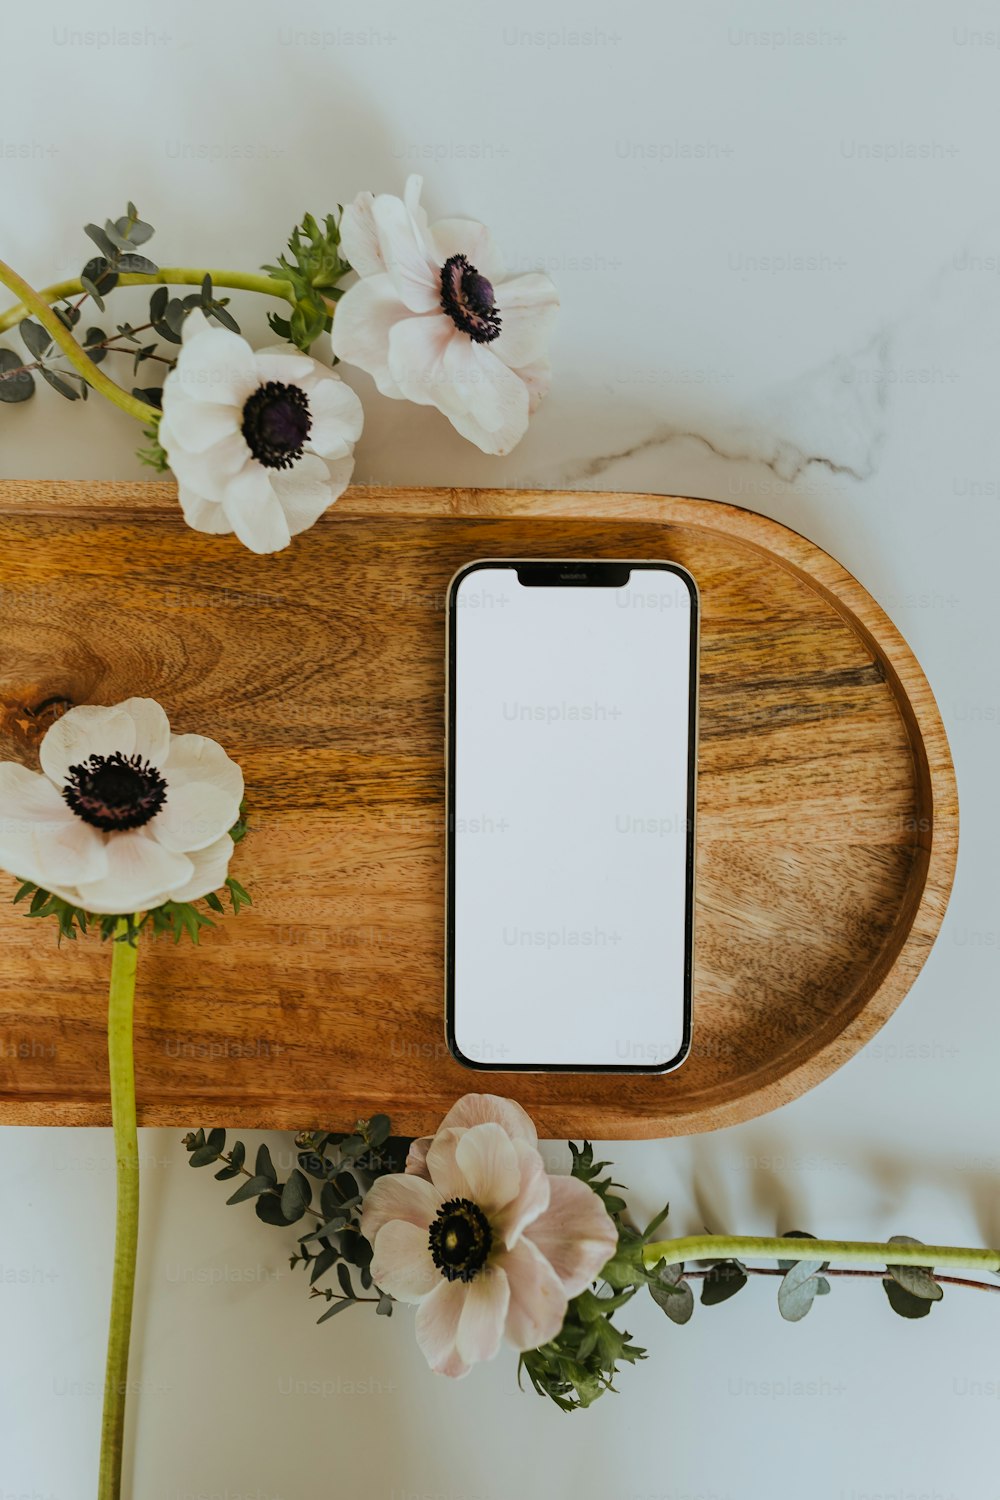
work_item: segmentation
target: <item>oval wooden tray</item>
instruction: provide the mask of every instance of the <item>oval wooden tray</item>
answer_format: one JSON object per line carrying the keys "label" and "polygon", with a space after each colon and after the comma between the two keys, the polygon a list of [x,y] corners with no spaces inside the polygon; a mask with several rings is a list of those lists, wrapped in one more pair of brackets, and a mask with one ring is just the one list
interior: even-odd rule
{"label": "oval wooden tray", "polygon": [[[176,729],[213,733],[245,767],[253,827],[232,868],[254,893],[254,909],[224,923],[195,950],[161,942],[142,945],[136,1039],[140,1118],[144,1124],[347,1128],[357,1116],[385,1109],[399,1133],[427,1132],[463,1091],[492,1090],[519,1097],[547,1136],[651,1137],[713,1129],[771,1110],[820,1081],[868,1041],[907,992],[939,931],[958,848],[956,789],[946,738],[932,694],[911,652],[885,615],[846,570],[802,537],[761,516],[707,500],[593,493],[355,489],[288,551],[262,560],[227,538],[196,535],[183,525],[171,485],[31,483],[0,486],[0,756],[32,763],[38,736],[65,705],[150,694],[164,702]],[[701,587],[702,621],[694,1043],[690,1060],[668,1077],[469,1073],[449,1057],[443,1036],[443,601],[447,580],[461,563],[480,556],[578,555],[676,559]],[[0,904],[0,1120],[19,1123],[107,1123],[104,1018],[108,957],[98,941],[67,943]]]}

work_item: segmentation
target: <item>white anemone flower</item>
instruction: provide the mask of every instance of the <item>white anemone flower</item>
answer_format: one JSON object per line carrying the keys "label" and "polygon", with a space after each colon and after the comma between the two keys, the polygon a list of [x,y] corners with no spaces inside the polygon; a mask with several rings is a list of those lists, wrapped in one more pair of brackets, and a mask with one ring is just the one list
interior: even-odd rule
{"label": "white anemone flower", "polygon": [[516,1102],[498,1096],[467,1094],[451,1108],[435,1136],[413,1142],[404,1173],[381,1176],[371,1186],[362,1209],[361,1232],[374,1245],[370,1269],[375,1285],[400,1301],[416,1304],[416,1339],[428,1363],[436,1372],[455,1378],[465,1375],[473,1364],[494,1358],[503,1341],[522,1353],[554,1339],[562,1327],[570,1300],[592,1284],[617,1249],[618,1233],[600,1198],[582,1180],[546,1174],[533,1121]]}
{"label": "white anemone flower", "polygon": [[234,845],[228,831],[237,820],[244,787],[242,771],[215,740],[196,734],[174,734],[162,706],[150,698],[131,698],[114,706],[75,706],[50,727],[40,744],[41,774],[14,762],[0,762],[0,865],[89,913],[123,915],[153,909],[167,900],[191,902],[223,885]]}
{"label": "white anemone flower", "polygon": [[487,228],[472,219],[450,218],[429,225],[419,202],[422,179],[414,174],[406,183],[404,198],[363,193],[342,211],[341,241],[345,255],[361,279],[337,302],[331,344],[337,357],[368,372],[384,395],[438,408],[460,433],[488,454],[508,453],[525,433],[530,416],[548,389],[551,374],[546,353],[559,299],[552,281],[542,273],[526,273],[504,281],[501,262]]}
{"label": "white anemone flower", "polygon": [[157,435],[178,482],[180,503],[189,526],[206,533],[235,533],[241,542],[256,553],[271,553],[288,546],[291,537],[311,527],[346,488],[354,467],[353,448],[363,429],[361,401],[334,371],[287,345],[255,351],[241,335],[214,325],[196,308],[184,319],[180,354],[163,387],[163,411]]}

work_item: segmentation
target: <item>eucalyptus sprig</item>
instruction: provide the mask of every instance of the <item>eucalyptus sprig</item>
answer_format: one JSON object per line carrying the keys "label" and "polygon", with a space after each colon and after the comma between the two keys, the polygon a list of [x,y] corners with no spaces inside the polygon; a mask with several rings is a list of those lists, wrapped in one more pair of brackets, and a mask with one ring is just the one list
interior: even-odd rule
{"label": "eucalyptus sprig", "polygon": [[[246,1144],[238,1138],[227,1153],[227,1132],[219,1127],[189,1132],[183,1140],[192,1168],[221,1164],[215,1179],[228,1182],[241,1175],[246,1179],[226,1201],[230,1206],[253,1201],[257,1218],[275,1227],[289,1227],[309,1215],[317,1222],[298,1237],[298,1247],[289,1257],[290,1268],[301,1267],[309,1272],[310,1297],[320,1296],[330,1304],[317,1321],[322,1323],[350,1306],[361,1303],[375,1304],[378,1315],[390,1316],[394,1299],[376,1289],[374,1296],[361,1295],[354,1283],[355,1276],[363,1294],[374,1290],[370,1269],[372,1248],[360,1231],[360,1213],[366,1191],[377,1177],[403,1170],[410,1141],[392,1137],[389,1116],[379,1114],[357,1121],[352,1133],[305,1131],[295,1135],[298,1164],[283,1181],[279,1179],[266,1143],[258,1146],[250,1172]],[[337,1289],[316,1285],[331,1272],[336,1276]]]}

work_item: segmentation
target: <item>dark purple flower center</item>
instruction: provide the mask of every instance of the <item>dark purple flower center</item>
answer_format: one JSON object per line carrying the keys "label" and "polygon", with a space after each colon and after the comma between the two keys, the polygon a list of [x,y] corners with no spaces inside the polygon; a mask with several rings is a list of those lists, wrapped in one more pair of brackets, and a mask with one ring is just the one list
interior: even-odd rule
{"label": "dark purple flower center", "polygon": [[71,767],[63,791],[63,797],[72,810],[87,823],[103,831],[124,831],[142,826],[154,817],[166,800],[167,784],[159,770],[137,754],[127,757],[118,751],[108,756],[93,754],[84,762]]}
{"label": "dark purple flower center", "polygon": [[442,1204],[429,1228],[429,1247],[433,1263],[447,1280],[470,1282],[486,1262],[492,1245],[492,1232],[485,1214],[476,1204],[466,1198],[455,1198]]}
{"label": "dark purple flower center", "polygon": [[244,404],[241,427],[242,433],[255,459],[266,467],[280,469],[291,467],[303,455],[303,446],[311,431],[312,421],[308,400],[302,389],[297,386],[276,381],[268,381],[257,388]]}
{"label": "dark purple flower center", "polygon": [[464,255],[458,254],[447,259],[441,271],[441,306],[460,330],[468,334],[475,342],[486,343],[497,338],[501,330],[501,318],[495,304],[493,286]]}

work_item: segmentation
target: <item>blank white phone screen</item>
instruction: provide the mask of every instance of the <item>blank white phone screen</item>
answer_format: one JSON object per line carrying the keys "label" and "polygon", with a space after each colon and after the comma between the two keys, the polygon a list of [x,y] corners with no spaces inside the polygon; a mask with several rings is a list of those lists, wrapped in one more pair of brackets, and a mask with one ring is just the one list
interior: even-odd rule
{"label": "blank white phone screen", "polygon": [[521,583],[515,566],[487,564],[467,573],[452,591],[452,776],[450,1041],[460,1060],[490,1068],[665,1070],[681,1061],[689,1033],[691,856],[694,768],[692,634],[696,629],[696,594],[690,575],[665,568],[633,565],[621,586],[542,586]]}

